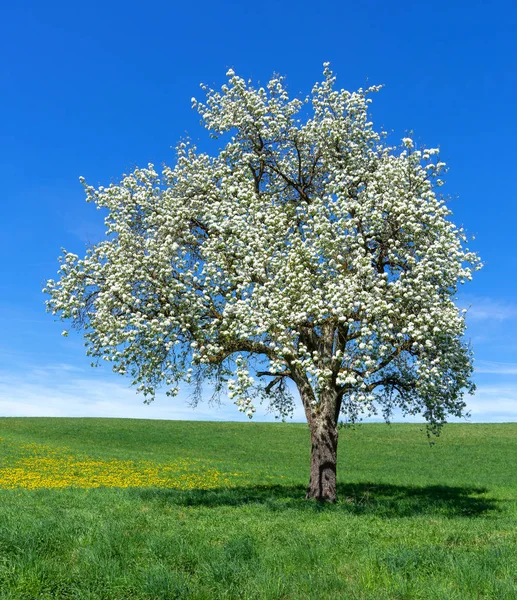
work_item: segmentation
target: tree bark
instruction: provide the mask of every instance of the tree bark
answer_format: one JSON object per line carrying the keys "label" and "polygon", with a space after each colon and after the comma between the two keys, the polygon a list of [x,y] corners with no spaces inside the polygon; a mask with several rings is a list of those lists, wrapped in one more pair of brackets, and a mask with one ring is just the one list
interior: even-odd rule
{"label": "tree bark", "polygon": [[315,499],[319,501],[335,502],[337,498],[336,481],[337,448],[338,438],[338,433],[337,424],[332,417],[321,417],[312,419],[310,423],[311,443],[311,456],[310,479],[308,490],[306,496],[307,499]]}
{"label": "tree bark", "polygon": [[318,399],[305,372],[297,364],[289,364],[293,380],[297,385],[305,412],[311,435],[311,461],[309,486],[305,498],[328,502],[335,502],[337,498],[336,479],[338,432],[337,425],[341,403],[341,399],[338,388],[331,387],[321,392]]}

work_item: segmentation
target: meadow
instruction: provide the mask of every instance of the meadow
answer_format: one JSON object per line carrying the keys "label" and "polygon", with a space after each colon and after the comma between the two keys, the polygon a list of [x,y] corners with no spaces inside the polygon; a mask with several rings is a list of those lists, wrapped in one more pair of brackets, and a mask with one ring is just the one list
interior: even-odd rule
{"label": "meadow", "polygon": [[309,473],[309,432],[303,424],[227,423],[101,419],[0,418],[0,599],[54,600],[217,599],[356,599],[512,600],[517,599],[517,424],[450,424],[430,445],[423,426],[411,424],[367,424],[340,430],[337,505],[323,505],[303,500]]}

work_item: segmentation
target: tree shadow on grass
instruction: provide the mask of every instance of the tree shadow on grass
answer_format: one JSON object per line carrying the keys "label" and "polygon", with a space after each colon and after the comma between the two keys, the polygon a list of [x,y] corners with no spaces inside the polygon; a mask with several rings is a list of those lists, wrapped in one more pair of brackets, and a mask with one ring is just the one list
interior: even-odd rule
{"label": "tree shadow on grass", "polygon": [[488,490],[484,488],[440,486],[412,486],[366,483],[338,484],[338,501],[335,505],[304,500],[306,488],[300,485],[260,485],[208,490],[194,490],[184,491],[165,489],[135,489],[131,491],[145,501],[184,506],[194,506],[214,508],[224,506],[258,505],[273,512],[294,509],[306,512],[317,512],[328,511],[362,515],[369,515],[388,518],[416,516],[421,515],[449,517],[478,517],[499,509],[496,500],[483,496]]}

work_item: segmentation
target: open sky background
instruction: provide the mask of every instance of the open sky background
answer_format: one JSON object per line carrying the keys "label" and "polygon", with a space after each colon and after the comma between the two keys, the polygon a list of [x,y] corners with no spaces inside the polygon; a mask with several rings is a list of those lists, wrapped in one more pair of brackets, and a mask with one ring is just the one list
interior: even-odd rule
{"label": "open sky background", "polygon": [[[274,72],[287,76],[290,91],[307,93],[321,76],[323,61],[330,61],[341,88],[354,89],[371,84],[386,84],[375,97],[372,111],[374,123],[401,138],[411,129],[416,139],[431,147],[439,146],[450,169],[444,193],[451,195],[454,220],[477,238],[470,246],[480,254],[486,266],[459,293],[458,302],[468,309],[468,334],[475,350],[477,394],[467,399],[474,421],[517,421],[517,204],[516,200],[517,146],[517,9],[514,1],[439,0],[429,3],[410,1],[341,1],[181,2],[49,2],[5,2],[0,9],[0,174],[3,182],[0,232],[0,415],[94,416],[230,420],[244,419],[230,402],[215,410],[204,404],[192,411],[183,395],[173,400],[160,396],[148,407],[129,385],[130,381],[110,372],[108,365],[92,370],[80,336],[60,337],[64,326],[45,313],[42,289],[47,278],[55,278],[61,246],[81,255],[87,242],[99,242],[104,232],[102,215],[85,202],[78,176],[83,175],[91,185],[107,185],[137,165],[173,163],[173,147],[187,133],[205,149],[211,147],[191,105],[191,96],[201,98],[200,81],[219,88],[230,66],[241,76],[265,83]],[[272,419],[262,409],[257,418]]]}

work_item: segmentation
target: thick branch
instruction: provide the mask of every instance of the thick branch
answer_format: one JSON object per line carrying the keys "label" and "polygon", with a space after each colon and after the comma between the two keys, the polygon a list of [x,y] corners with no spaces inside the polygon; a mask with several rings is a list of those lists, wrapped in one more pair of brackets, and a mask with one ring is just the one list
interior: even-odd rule
{"label": "thick branch", "polygon": [[[237,352],[248,352],[254,354],[264,355],[270,358],[274,358],[274,354],[268,346],[260,342],[256,342],[251,340],[236,340],[234,339],[226,341],[226,347],[218,353],[206,358],[207,362],[210,364],[217,364],[228,358],[233,354]],[[225,343],[218,340],[221,345]]]}
{"label": "thick branch", "polygon": [[402,394],[404,392],[410,392],[414,389],[414,385],[410,383],[404,382],[394,375],[390,375],[371,383],[367,387],[367,391],[372,391],[378,387],[383,386],[387,386],[392,387]]}

